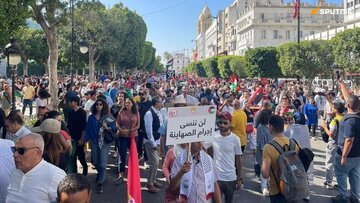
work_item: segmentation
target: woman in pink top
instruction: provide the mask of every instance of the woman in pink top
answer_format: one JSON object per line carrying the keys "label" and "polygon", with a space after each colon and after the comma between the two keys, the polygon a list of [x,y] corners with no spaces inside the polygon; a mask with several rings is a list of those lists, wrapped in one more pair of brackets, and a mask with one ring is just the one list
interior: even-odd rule
{"label": "woman in pink top", "polygon": [[[186,149],[187,144],[182,144],[178,145],[175,145],[169,149],[163,162],[162,169],[168,185],[169,183],[170,185],[170,179],[171,169],[174,161],[177,156],[181,153],[183,149]],[[166,203],[177,202],[179,195],[180,194],[173,192],[175,191],[170,191],[167,189],[165,193],[165,198],[164,198]]]}
{"label": "woman in pink top", "polygon": [[140,126],[140,116],[137,107],[136,103],[131,99],[127,98],[124,103],[124,106],[120,111],[117,118],[117,125],[119,140],[118,144],[119,142],[118,148],[120,156],[119,157],[119,169],[118,167],[119,176],[117,180],[117,184],[123,181],[123,174],[125,170],[126,158],[127,149],[129,148],[130,150],[130,137],[135,137],[137,136],[137,132]]}

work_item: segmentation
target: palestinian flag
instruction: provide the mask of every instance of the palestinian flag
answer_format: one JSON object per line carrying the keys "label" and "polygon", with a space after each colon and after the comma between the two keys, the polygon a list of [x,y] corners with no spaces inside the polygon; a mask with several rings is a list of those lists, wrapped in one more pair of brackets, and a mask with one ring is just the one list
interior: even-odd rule
{"label": "palestinian flag", "polygon": [[231,89],[234,91],[236,91],[237,87],[237,77],[236,79],[234,72],[231,77],[231,81],[232,85],[231,83]]}
{"label": "palestinian flag", "polygon": [[166,65],[166,68],[174,66],[173,65],[174,59],[172,59],[168,61]]}

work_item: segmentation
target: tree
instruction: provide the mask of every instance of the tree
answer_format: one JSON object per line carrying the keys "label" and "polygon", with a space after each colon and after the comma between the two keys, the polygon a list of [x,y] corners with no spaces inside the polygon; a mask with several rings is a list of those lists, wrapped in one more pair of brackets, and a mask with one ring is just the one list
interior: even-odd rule
{"label": "tree", "polygon": [[348,71],[354,71],[359,72],[360,70],[360,28],[357,27],[357,28],[345,30],[344,31],[339,33],[331,40],[333,44],[333,53],[335,57],[335,60],[340,67],[343,68]]}
{"label": "tree", "polygon": [[276,48],[272,47],[259,47],[261,48],[256,48],[248,50],[245,54],[245,71],[248,77],[262,77],[275,78],[281,76],[281,71],[277,63],[277,53]]}
{"label": "tree", "polygon": [[143,58],[142,60],[143,62],[142,67],[143,69],[147,69],[150,67],[148,67],[152,61],[153,59],[153,55],[155,55],[155,53],[153,53],[153,46],[151,42],[147,41],[145,42],[145,46],[143,50],[143,55],[142,53]]}
{"label": "tree", "polygon": [[203,64],[204,69],[206,73],[207,77],[219,77],[219,70],[217,66],[218,66],[217,59],[217,57],[210,57],[212,58],[208,58],[204,60],[202,64]]}
{"label": "tree", "polygon": [[106,22],[104,23],[106,32],[108,33],[107,42],[105,47],[107,48],[106,52],[109,56],[110,63],[116,63],[118,67],[122,70],[126,68],[132,68],[141,66],[143,57],[142,55],[144,51],[145,45],[145,41],[147,30],[146,25],[142,17],[125,7],[121,4],[116,4],[110,9],[106,10],[107,17],[106,18]]}
{"label": "tree", "polygon": [[46,38],[42,30],[36,30],[28,28],[26,29],[22,29],[18,32],[15,35],[21,48],[21,56],[23,65],[22,70],[23,68],[23,75],[29,75],[29,60],[33,61],[34,62],[39,65],[44,65],[46,69],[47,67],[48,51],[47,41],[46,43]]}
{"label": "tree", "polygon": [[230,63],[232,56],[221,56],[220,58],[219,56],[217,63],[218,61],[218,66],[220,77],[225,78],[229,78],[231,76],[232,72],[230,68]]}
{"label": "tree", "polygon": [[1,32],[0,39],[0,45],[1,49],[6,46],[6,45],[9,41],[9,39],[19,31],[19,29],[26,27],[26,19],[30,17],[30,13],[28,9],[28,0],[1,0],[0,3],[0,28]]}
{"label": "tree", "polygon": [[200,60],[199,62],[196,62],[195,67],[194,69],[198,77],[207,77],[206,72],[204,68],[203,64]]}
{"label": "tree", "polygon": [[[98,1],[84,1],[77,4],[77,8],[74,12],[74,24],[76,35],[86,41],[88,48],[89,75],[89,80],[92,81],[94,80],[95,72],[95,64],[99,59],[101,55],[102,51],[104,51],[103,47],[107,38],[110,33],[106,33],[104,25],[106,16],[105,12],[106,8],[103,4]],[[80,39],[76,41],[79,43]]]}
{"label": "tree", "polygon": [[155,60],[154,69],[157,73],[163,72],[165,70],[164,66],[161,62],[161,56],[156,56]]}
{"label": "tree", "polygon": [[48,62],[49,66],[49,83],[51,99],[52,104],[57,107],[59,102],[58,99],[58,77],[57,73],[58,51],[57,34],[56,32],[59,25],[64,22],[65,18],[66,11],[67,1],[63,0],[38,0],[36,1],[31,1],[30,4],[33,14],[33,19],[40,25],[44,32],[46,36],[49,49],[49,58]]}
{"label": "tree", "polygon": [[299,44],[292,42],[284,44],[278,47],[279,65],[281,68],[283,74],[287,76],[304,76],[312,80],[316,75],[330,73],[332,71],[328,71],[331,66],[333,59],[331,52],[331,47],[328,42],[320,41],[304,41]]}
{"label": "tree", "polygon": [[244,57],[238,56],[233,56],[230,61],[229,64],[231,72],[235,73],[236,75],[244,78],[246,77],[245,68],[245,62]]}

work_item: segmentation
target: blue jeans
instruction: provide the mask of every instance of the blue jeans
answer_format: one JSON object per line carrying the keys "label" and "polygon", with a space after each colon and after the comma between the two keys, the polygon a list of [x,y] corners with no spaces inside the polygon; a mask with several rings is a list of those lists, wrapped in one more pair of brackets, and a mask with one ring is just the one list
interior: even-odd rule
{"label": "blue jeans", "polygon": [[92,162],[94,166],[95,166],[98,173],[97,175],[96,182],[97,183],[101,183],[101,184],[105,181],[106,175],[106,167],[108,159],[108,155],[110,148],[111,143],[106,144],[105,142],[100,150],[100,148],[98,142],[93,141],[92,143],[91,141],[91,152]]}
{"label": "blue jeans", "polygon": [[350,188],[350,192],[351,198],[355,198],[356,199],[360,198],[360,157],[348,158],[347,157],[347,162],[345,166],[341,166],[341,157],[338,153],[335,156],[335,163],[334,165],[336,178],[338,183],[339,191],[341,197],[346,198],[347,196],[347,178],[349,178]]}
{"label": "blue jeans", "polygon": [[131,145],[130,138],[128,137],[119,137],[118,140],[118,149],[119,153],[118,170],[119,173],[124,172],[125,172],[126,158],[127,153],[127,149],[130,149],[130,143]]}
{"label": "blue jeans", "polygon": [[32,101],[33,103],[32,99],[23,99],[23,105],[22,112],[24,115],[27,106],[29,106],[30,114],[31,115],[32,115],[32,111],[33,107],[32,106]]}

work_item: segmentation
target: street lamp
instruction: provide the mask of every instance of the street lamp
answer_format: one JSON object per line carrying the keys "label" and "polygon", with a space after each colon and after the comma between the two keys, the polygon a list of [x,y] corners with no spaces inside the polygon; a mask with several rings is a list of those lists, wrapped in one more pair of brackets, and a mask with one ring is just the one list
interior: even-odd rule
{"label": "street lamp", "polygon": [[80,43],[80,51],[83,55],[84,54],[88,52],[88,46],[86,41],[85,40],[81,40],[83,41],[80,41],[79,45]]}
{"label": "street lamp", "polygon": [[[15,84],[17,67],[21,60],[20,50],[20,46],[17,44],[15,39],[13,38],[11,38],[9,44],[7,44],[4,50],[4,54],[7,60],[7,65],[9,70],[11,68],[11,72],[12,76],[12,110],[15,110],[16,108],[15,88]],[[11,66],[9,65],[13,65],[12,69]]]}
{"label": "street lamp", "polygon": [[[335,62],[331,65],[332,71],[332,90],[334,91],[335,82],[334,77],[334,73],[336,70],[337,75],[336,73],[337,78],[339,73],[337,70],[339,67],[337,63]],[[338,86],[336,86],[336,94],[338,91]]]}

